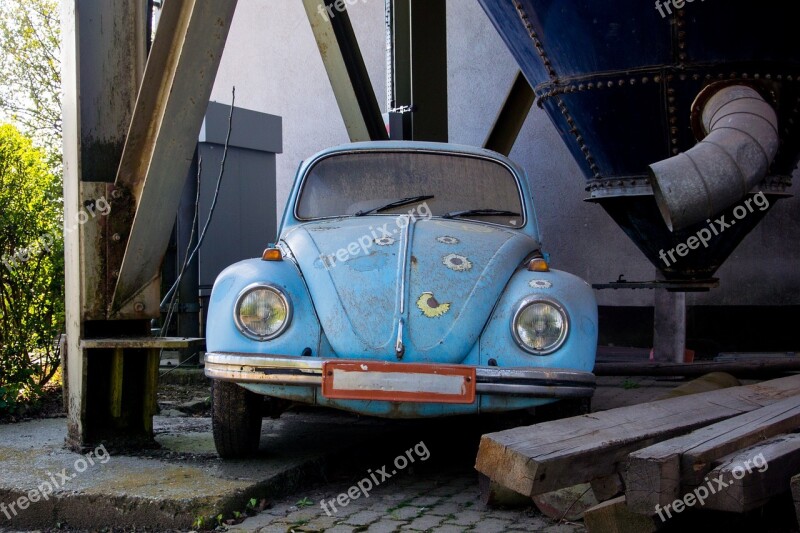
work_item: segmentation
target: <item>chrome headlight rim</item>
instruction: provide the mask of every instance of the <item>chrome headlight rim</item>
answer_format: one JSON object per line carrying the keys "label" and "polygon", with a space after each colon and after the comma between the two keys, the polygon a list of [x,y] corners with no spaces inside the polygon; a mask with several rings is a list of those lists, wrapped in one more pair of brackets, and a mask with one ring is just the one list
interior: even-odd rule
{"label": "chrome headlight rim", "polygon": [[[261,282],[256,282],[244,288],[237,296],[233,311],[233,316],[237,329],[245,336],[251,339],[259,341],[268,341],[276,338],[283,334],[290,324],[293,316],[293,308],[290,300],[284,290],[272,284]],[[246,325],[242,323],[240,315],[240,309],[245,297],[257,290],[268,290],[276,294],[281,300],[286,308],[286,317],[283,323],[274,333],[267,335],[261,335],[249,329]]]}
{"label": "chrome headlight rim", "polygon": [[[550,298],[536,295],[532,295],[523,299],[518,305],[511,322],[511,329],[512,335],[519,347],[531,354],[539,356],[549,355],[560,349],[566,341],[569,335],[571,323],[570,316],[565,307],[557,300]],[[555,343],[550,347],[545,350],[537,350],[527,345],[520,337],[517,331],[517,322],[522,312],[532,305],[539,303],[547,304],[553,307],[562,315],[565,325],[560,335]]]}

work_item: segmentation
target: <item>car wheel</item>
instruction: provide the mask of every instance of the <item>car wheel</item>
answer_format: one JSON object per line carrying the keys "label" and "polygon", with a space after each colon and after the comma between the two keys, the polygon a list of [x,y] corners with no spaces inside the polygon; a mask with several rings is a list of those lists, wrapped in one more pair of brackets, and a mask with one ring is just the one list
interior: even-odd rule
{"label": "car wheel", "polygon": [[262,411],[263,397],[244,388],[234,383],[216,380],[212,381],[212,429],[216,450],[221,458],[237,458],[249,456],[256,453],[259,446],[262,421]]}

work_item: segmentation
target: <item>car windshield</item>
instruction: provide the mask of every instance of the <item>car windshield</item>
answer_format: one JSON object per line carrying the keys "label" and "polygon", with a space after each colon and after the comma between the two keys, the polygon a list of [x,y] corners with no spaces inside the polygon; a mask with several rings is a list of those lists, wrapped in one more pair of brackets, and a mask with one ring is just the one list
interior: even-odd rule
{"label": "car windshield", "polygon": [[424,204],[431,214],[435,216],[449,215],[455,219],[469,219],[516,227],[524,224],[524,208],[516,178],[506,166],[492,160],[460,154],[405,151],[365,151],[336,154],[322,159],[311,168],[302,187],[295,212],[298,219],[305,220],[343,216],[361,216],[367,214],[395,214],[408,213]]}

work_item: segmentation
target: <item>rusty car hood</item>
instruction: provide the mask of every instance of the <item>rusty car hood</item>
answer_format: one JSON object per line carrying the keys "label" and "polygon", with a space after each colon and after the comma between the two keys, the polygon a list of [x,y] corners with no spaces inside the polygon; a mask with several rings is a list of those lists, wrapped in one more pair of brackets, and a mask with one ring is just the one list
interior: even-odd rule
{"label": "rusty car hood", "polygon": [[303,274],[322,327],[334,351],[342,357],[387,360],[397,360],[395,348],[399,332],[404,348],[401,360],[409,362],[459,363],[464,360],[478,339],[497,301],[511,276],[528,254],[539,247],[538,242],[520,230],[475,222],[437,218],[413,221],[409,217],[365,216],[311,222],[295,227],[282,236]]}

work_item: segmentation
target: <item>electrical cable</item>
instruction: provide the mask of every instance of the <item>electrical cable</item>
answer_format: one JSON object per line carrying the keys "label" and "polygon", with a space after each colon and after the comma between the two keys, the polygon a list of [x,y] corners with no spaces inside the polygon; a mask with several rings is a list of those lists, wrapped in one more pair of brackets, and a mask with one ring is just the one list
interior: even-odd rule
{"label": "electrical cable", "polygon": [[[179,287],[186,268],[192,261],[202,245],[213,217],[219,196],[222,181],[224,174],[231,137],[233,116],[235,105],[235,85],[232,89],[231,107],[228,119],[228,125],[219,172],[211,205],[209,209],[209,213],[195,247],[185,255],[183,264],[175,281],[164,297],[160,305],[161,309],[169,299],[164,323],[160,331],[162,337],[166,335],[174,312]],[[200,194],[200,176],[202,168],[202,158],[198,163],[198,183],[194,217],[188,246],[191,247],[191,243],[194,236],[196,223],[199,214]],[[181,362],[175,367],[161,374],[166,374],[186,363],[193,355]]]}
{"label": "electrical cable", "polygon": [[[224,146],[219,175],[217,180],[214,194],[210,208],[208,217],[200,234],[197,244],[187,259],[186,263],[191,263],[203,242],[213,217],[219,196],[220,188],[224,172],[229,146],[232,128],[232,122],[235,99],[235,87],[233,87],[231,109],[228,120],[228,129]],[[166,294],[160,305],[163,307],[167,300],[171,298],[173,294],[179,286],[182,276],[182,271],[176,280]]]}

